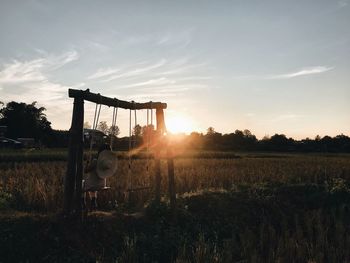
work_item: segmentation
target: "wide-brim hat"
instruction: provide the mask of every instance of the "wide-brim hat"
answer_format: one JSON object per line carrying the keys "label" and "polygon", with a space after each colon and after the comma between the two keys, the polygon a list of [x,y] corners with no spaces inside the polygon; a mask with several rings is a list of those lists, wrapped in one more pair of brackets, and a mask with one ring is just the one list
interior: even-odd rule
{"label": "wide-brim hat", "polygon": [[107,150],[103,150],[99,155],[97,161],[97,169],[96,167],[97,175],[98,177],[104,179],[112,176],[116,173],[117,167],[117,158],[116,154],[111,151]]}

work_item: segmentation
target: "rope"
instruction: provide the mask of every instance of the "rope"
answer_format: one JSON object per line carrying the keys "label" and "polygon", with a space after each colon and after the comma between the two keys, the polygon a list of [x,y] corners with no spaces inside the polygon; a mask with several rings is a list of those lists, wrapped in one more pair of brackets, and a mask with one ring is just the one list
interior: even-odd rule
{"label": "rope", "polygon": [[116,130],[115,131],[116,127],[117,117],[118,111],[118,107],[114,107],[113,109],[112,124],[111,128],[112,134],[111,133],[110,137],[111,135],[110,142],[111,149],[113,149],[114,134]]}
{"label": "rope", "polygon": [[94,116],[93,124],[92,129],[93,131],[91,137],[90,144],[89,155],[89,159],[91,162],[92,156],[92,149],[94,141],[96,129],[97,129],[99,118],[102,104],[96,103],[95,111]]}

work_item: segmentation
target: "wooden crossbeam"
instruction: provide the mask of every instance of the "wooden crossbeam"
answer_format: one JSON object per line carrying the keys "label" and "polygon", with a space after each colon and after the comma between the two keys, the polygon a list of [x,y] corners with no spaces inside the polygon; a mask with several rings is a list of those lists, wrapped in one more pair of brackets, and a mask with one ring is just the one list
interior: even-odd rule
{"label": "wooden crossbeam", "polygon": [[88,90],[90,89],[84,90],[69,89],[68,92],[69,97],[73,98],[77,98],[104,105],[126,109],[134,109],[138,110],[147,109],[164,109],[168,108],[166,103],[158,102],[149,102],[143,103],[131,102],[120,100],[119,99],[106,97],[99,94],[93,93]]}

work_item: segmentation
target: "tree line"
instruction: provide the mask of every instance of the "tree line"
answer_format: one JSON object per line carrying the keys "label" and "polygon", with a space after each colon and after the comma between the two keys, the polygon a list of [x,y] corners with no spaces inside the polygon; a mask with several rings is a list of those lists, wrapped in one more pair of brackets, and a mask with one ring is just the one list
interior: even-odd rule
{"label": "tree line", "polygon": [[[308,138],[300,140],[289,138],[283,134],[276,134],[272,136],[266,136],[260,140],[248,130],[237,130],[231,133],[223,134],[215,131],[214,127],[209,127],[206,133],[193,132],[189,135],[182,135],[182,145],[188,149],[234,151],[269,151],[292,152],[335,152],[350,153],[350,138],[342,134],[334,137],[326,136],[322,137],[318,136],[312,139]],[[15,102],[13,101],[6,104],[0,103],[0,126],[7,126],[7,130],[5,136],[12,139],[23,138],[34,138],[38,145],[49,147],[67,147],[69,139],[69,132],[65,130],[55,130],[51,128],[51,123],[46,116],[44,107],[38,107],[36,101],[30,104]],[[106,135],[106,140],[108,140],[113,136],[116,149],[124,150],[128,148],[129,141],[129,137],[119,138],[120,132],[118,127],[109,127],[106,122],[101,121],[96,128]],[[137,125],[133,128],[132,137],[133,146],[137,146],[145,142],[154,132],[154,126],[143,126]],[[84,123],[84,128],[91,129],[91,125]]]}
{"label": "tree line", "polygon": [[326,136],[321,138],[318,134],[314,139],[307,138],[301,140],[297,140],[290,138],[283,134],[275,134],[272,136],[265,136],[260,140],[248,130],[237,130],[232,133],[224,134],[216,132],[213,127],[209,127],[206,134],[194,132],[188,136],[187,141],[190,147],[199,149],[222,150],[254,151],[267,151],[290,152],[333,152],[350,153],[350,137],[342,134],[334,137]]}

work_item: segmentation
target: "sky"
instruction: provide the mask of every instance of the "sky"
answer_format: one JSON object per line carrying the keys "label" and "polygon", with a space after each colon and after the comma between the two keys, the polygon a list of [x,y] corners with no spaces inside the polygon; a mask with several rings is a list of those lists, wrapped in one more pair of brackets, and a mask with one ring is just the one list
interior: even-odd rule
{"label": "sky", "polygon": [[[350,135],[350,0],[307,0],[285,1],[281,0],[221,1],[180,0],[176,1],[98,1],[0,0],[0,102],[19,101],[29,103],[36,101],[47,108],[46,114],[54,129],[70,129],[73,101],[68,96],[68,88],[85,89],[111,97],[137,102],[160,101],[169,104],[164,116],[169,125],[183,121],[189,130],[204,132],[210,126],[223,133],[233,132],[237,129],[248,129],[258,137],[280,133],[296,138],[343,134]],[[129,114],[128,110],[119,110],[117,124],[124,135],[128,134]],[[94,104],[85,102],[85,121],[93,123]],[[102,107],[100,119],[110,124],[112,119],[112,108]],[[140,125],[146,125],[146,111],[137,111],[137,120]]]}

